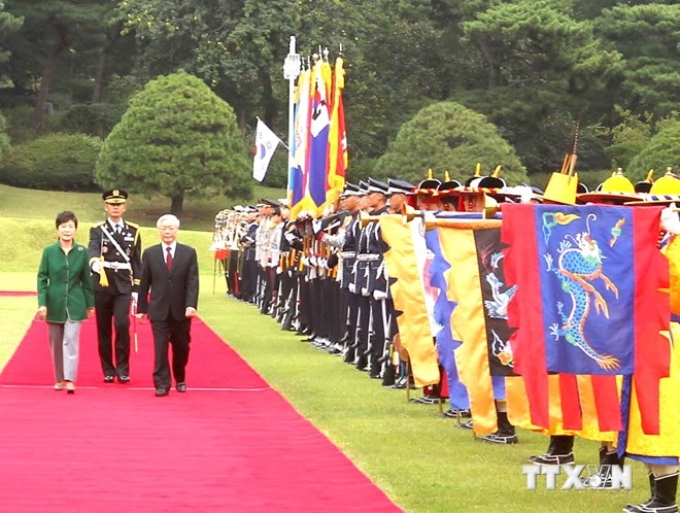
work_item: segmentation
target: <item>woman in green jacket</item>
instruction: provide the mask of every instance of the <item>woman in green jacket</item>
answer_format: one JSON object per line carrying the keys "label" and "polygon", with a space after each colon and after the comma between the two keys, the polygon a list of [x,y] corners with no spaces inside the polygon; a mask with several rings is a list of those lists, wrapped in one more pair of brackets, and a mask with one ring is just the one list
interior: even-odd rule
{"label": "woman in green jacket", "polygon": [[94,311],[94,294],[87,247],[76,243],[75,236],[78,222],[74,212],[67,211],[57,214],[56,225],[59,241],[44,248],[38,274],[38,318],[47,321],[49,328],[49,336],[56,379],[55,390],[65,390],[71,394],[75,392],[75,382],[78,364],[79,333],[81,321],[92,316]]}

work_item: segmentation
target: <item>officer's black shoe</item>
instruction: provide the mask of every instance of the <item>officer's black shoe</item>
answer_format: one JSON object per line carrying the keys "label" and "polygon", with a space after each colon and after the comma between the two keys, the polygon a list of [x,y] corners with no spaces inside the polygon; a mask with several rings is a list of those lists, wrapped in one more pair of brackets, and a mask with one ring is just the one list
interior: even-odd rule
{"label": "officer's black shoe", "polygon": [[500,444],[514,444],[518,443],[518,437],[514,434],[503,434],[499,432],[495,432],[488,435],[483,436],[479,438],[479,440],[487,443]]}
{"label": "officer's black shoe", "polygon": [[354,348],[349,347],[345,353],[343,361],[349,364],[353,364],[355,359],[355,352]]}
{"label": "officer's black shoe", "polygon": [[574,463],[574,456],[573,452],[566,454],[554,454],[546,453],[542,455],[533,456],[529,457],[529,461],[537,465],[554,465],[556,466]]}
{"label": "officer's black shoe", "polygon": [[396,371],[394,365],[388,365],[385,370],[383,377],[382,386],[386,387],[390,387],[395,384],[396,376]]}
{"label": "officer's black shoe", "polygon": [[443,412],[442,411],[441,416],[445,418],[471,418],[471,413],[469,409],[450,409]]}

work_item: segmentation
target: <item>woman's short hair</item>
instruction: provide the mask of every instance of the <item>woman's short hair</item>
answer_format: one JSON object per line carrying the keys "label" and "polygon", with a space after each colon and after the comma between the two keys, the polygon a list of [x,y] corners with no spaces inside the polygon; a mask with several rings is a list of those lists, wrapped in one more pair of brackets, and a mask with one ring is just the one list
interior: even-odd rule
{"label": "woman's short hair", "polygon": [[168,223],[172,224],[175,228],[179,228],[180,224],[180,220],[176,216],[172,214],[163,214],[157,221],[156,226],[159,230],[162,225]]}
{"label": "woman's short hair", "polygon": [[77,229],[78,221],[76,215],[71,211],[63,211],[57,215],[55,223],[57,229],[61,225],[66,223],[72,220]]}

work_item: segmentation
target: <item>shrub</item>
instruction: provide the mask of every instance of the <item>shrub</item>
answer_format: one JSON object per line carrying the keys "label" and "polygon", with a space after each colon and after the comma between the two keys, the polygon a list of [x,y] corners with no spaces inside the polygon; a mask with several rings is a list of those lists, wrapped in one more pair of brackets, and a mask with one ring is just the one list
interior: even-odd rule
{"label": "shrub", "polygon": [[94,169],[102,143],[101,139],[81,134],[71,135],[56,133],[13,147],[0,166],[0,183],[18,187],[48,190],[86,192],[100,190],[94,181]]}
{"label": "shrub", "polygon": [[671,120],[662,124],[661,130],[655,135],[651,139],[644,149],[632,159],[628,176],[634,181],[644,179],[649,169],[656,169],[655,178],[662,176],[667,167],[671,167],[676,173],[680,170],[680,158],[678,155],[678,147],[680,147],[680,121]]}
{"label": "shrub", "polygon": [[482,115],[455,102],[439,102],[431,105],[421,110],[409,121],[402,125],[395,140],[390,144],[387,151],[377,162],[374,171],[377,178],[392,177],[408,180],[415,184],[425,178],[427,169],[432,168],[440,179],[445,171],[450,171],[450,177],[463,181],[472,176],[477,162],[481,162],[484,174],[490,174],[498,164],[504,166],[501,175],[511,185],[527,181],[526,171],[516,154],[514,148],[499,134],[498,129]]}

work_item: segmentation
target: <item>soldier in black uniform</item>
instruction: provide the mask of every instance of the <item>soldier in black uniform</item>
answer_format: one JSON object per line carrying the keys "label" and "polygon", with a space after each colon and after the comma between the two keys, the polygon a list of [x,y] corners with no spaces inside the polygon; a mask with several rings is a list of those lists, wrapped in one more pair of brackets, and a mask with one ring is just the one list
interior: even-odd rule
{"label": "soldier in black uniform", "polygon": [[246,220],[247,226],[245,235],[242,236],[240,241],[242,263],[241,282],[242,299],[247,302],[253,303],[255,298],[258,274],[256,255],[256,235],[258,227],[258,213],[256,208],[248,206],[246,210],[247,214]]}
{"label": "soldier in black uniform", "polygon": [[313,223],[313,228],[316,238],[332,247],[340,249],[338,274],[340,291],[339,303],[340,316],[338,321],[343,332],[339,341],[343,346],[342,351],[347,362],[353,362],[355,358],[355,340],[358,310],[358,304],[357,295],[350,291],[350,286],[354,291],[355,283],[354,273],[357,247],[360,230],[359,214],[360,210],[360,197],[366,193],[357,185],[347,183],[340,197],[342,211],[346,211],[344,219],[339,217],[341,224],[340,230],[334,235],[327,233],[327,229],[320,221]]}
{"label": "soldier in black uniform", "polygon": [[[103,192],[104,208],[108,216],[105,221],[95,224],[90,231],[89,249],[90,265],[93,273],[99,352],[105,383],[112,383],[116,377],[120,383],[128,383],[130,379],[129,357],[130,353],[129,311],[131,298],[135,303],[139,287],[141,272],[141,239],[138,225],[125,221],[122,217],[126,210],[127,192],[120,189],[114,189]],[[112,336],[115,328],[115,364],[113,359]]]}
{"label": "soldier in black uniform", "polygon": [[[360,292],[360,323],[361,335],[359,341],[360,354],[357,360],[357,368],[361,370],[370,370],[370,377],[374,379],[380,378],[380,361],[389,331],[385,329],[385,323],[389,321],[389,314],[386,310],[386,300],[388,296],[388,283],[383,260],[383,254],[387,247],[381,236],[379,223],[369,223],[361,231],[357,252],[357,270],[355,278],[355,289]],[[388,213],[387,201],[388,187],[386,183],[369,178],[368,189],[368,206],[371,210],[371,216],[377,216]]]}

